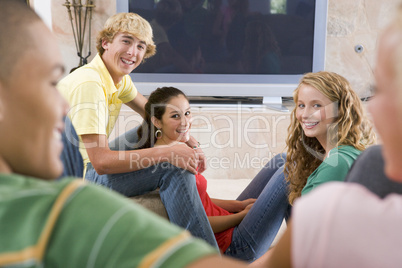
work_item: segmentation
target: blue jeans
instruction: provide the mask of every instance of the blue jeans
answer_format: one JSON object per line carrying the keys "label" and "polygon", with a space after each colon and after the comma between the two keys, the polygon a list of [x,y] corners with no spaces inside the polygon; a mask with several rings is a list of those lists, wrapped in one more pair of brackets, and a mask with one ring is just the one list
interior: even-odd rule
{"label": "blue jeans", "polygon": [[[144,194],[154,190],[159,187],[161,199],[167,211],[170,221],[175,224],[190,231],[192,235],[203,239],[213,246],[218,248],[217,243],[197,191],[196,185],[195,176],[189,172],[174,166],[166,162],[139,170],[127,173],[98,175],[90,163],[88,163],[85,179],[105,186],[126,196],[134,196]],[[135,145],[136,133],[136,127],[135,129],[111,142],[111,149],[121,149],[126,150]]]}
{"label": "blue jeans", "polygon": [[232,242],[228,249],[225,251],[225,255],[251,262],[263,255],[268,250],[274,239],[284,219],[288,219],[290,212],[290,207],[288,199],[287,183],[283,171],[286,158],[286,154],[278,154],[263,168],[246,188],[239,196],[237,200],[244,200],[250,198],[256,198],[257,200],[239,225],[235,227],[232,238]]}
{"label": "blue jeans", "polygon": [[73,177],[82,178],[83,174],[83,162],[81,154],[79,151],[79,140],[75,130],[70,119],[66,116],[64,119],[65,123],[65,128],[62,134],[62,141],[64,146],[60,157],[64,167],[63,172],[58,179],[65,177]]}

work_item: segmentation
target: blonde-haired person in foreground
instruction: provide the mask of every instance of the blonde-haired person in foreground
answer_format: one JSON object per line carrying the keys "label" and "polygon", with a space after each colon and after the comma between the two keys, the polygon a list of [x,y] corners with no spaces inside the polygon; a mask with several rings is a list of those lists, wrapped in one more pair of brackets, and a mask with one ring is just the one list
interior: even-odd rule
{"label": "blonde-haired person in foreground", "polygon": [[[119,195],[102,187],[91,184],[87,185],[81,180],[62,180],[55,182],[50,181],[59,176],[63,168],[59,156],[63,145],[60,138],[63,127],[63,117],[67,114],[68,105],[56,89],[56,85],[63,73],[64,69],[57,43],[48,28],[32,10],[21,1],[9,0],[0,0],[0,31],[2,35],[0,42],[0,221],[0,267],[220,267],[245,267],[244,264],[221,257],[218,252],[204,241],[194,238],[190,234]],[[10,47],[10,39],[14,45]]]}
{"label": "blonde-haired person in foreground", "polygon": [[84,171],[83,175],[86,180],[99,184],[130,197],[144,194],[159,188],[161,199],[166,209],[170,221],[188,230],[195,236],[203,239],[212,245],[218,247],[208,220],[198,196],[194,175],[197,168],[201,173],[205,168],[205,159],[201,149],[192,149],[198,143],[192,136],[186,144],[178,144],[171,148],[154,148],[135,150],[137,138],[134,131],[123,134],[121,140],[123,147],[112,142],[109,146],[108,139],[120,114],[120,110],[123,103],[142,116],[145,114],[144,107],[147,99],[138,92],[129,75],[134,70],[146,59],[155,54],[155,48],[151,26],[145,19],[134,13],[118,13],[109,18],[97,38],[97,47],[98,53],[90,63],[75,70],[58,83],[58,89],[67,100],[71,108],[68,115],[79,137],[79,149],[83,159]]}
{"label": "blonde-haired person in foreground", "polygon": [[[269,262],[272,267],[337,267],[349,268],[361,267],[370,268],[387,267],[401,267],[402,261],[402,234],[401,230],[402,220],[402,196],[398,194],[390,194],[382,200],[359,184],[328,183],[309,195],[296,201],[293,210],[291,223],[269,258]],[[385,174],[395,182],[402,182],[402,70],[401,66],[402,58],[402,6],[400,6],[397,17],[380,37],[375,73],[377,88],[374,98],[369,102],[369,109],[373,117],[374,123],[383,141],[383,146],[382,150],[385,162]]]}

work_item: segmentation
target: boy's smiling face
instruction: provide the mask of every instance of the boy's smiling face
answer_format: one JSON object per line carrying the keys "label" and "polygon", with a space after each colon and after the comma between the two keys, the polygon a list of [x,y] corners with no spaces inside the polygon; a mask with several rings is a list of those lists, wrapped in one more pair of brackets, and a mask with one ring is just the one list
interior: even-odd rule
{"label": "boy's smiling face", "polygon": [[133,34],[119,32],[115,36],[112,42],[103,41],[102,46],[105,50],[101,56],[115,84],[119,83],[124,75],[131,73],[134,69],[138,67],[142,61],[145,55],[147,46],[146,46],[145,42],[132,35]]}

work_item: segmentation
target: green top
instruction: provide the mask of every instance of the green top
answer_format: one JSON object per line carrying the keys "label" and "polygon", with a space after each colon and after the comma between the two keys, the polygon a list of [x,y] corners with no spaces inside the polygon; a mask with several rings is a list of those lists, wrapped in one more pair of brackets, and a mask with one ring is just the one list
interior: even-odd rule
{"label": "green top", "polygon": [[328,156],[319,166],[308,178],[305,186],[303,189],[301,194],[304,195],[311,191],[311,190],[324,183],[331,181],[343,181],[356,158],[360,155],[361,151],[356,149],[352,146],[340,146],[333,149],[329,152]]}
{"label": "green top", "polygon": [[[183,267],[203,256],[218,253],[205,242],[195,238],[191,237],[189,233],[171,224],[164,219],[148,211],[130,200],[104,188],[94,185],[84,184],[82,180],[67,179],[56,182],[49,182],[13,174],[0,174],[0,267],[15,265],[19,267],[89,267],[141,267],[152,264],[156,267]],[[61,200],[59,208],[53,205]],[[59,211],[55,217],[51,217],[55,211]],[[48,239],[43,239],[46,235],[49,230]]]}

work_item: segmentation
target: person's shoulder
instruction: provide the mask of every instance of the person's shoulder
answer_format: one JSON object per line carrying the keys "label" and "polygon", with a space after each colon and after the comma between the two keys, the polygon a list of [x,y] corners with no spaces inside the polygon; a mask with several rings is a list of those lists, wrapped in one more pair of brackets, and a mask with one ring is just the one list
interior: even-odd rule
{"label": "person's shoulder", "polygon": [[[130,204],[129,200],[121,195],[116,193],[116,192],[108,190],[102,186],[90,183],[86,183],[88,182],[78,179],[82,184],[81,186],[82,190],[77,195],[78,201],[75,202],[79,203],[85,200],[90,200],[88,199],[97,200],[102,206],[102,203],[115,203],[117,207],[118,206],[122,204]],[[70,182],[72,181],[68,178],[64,178],[60,181],[62,181],[66,180],[68,184]],[[97,199],[99,198],[100,200]]]}
{"label": "person's shoulder", "polygon": [[335,181],[322,184],[309,193],[296,200],[294,207],[294,214],[295,218],[306,219],[331,218],[336,217],[335,213],[342,213],[342,208],[347,208],[351,210],[358,210],[354,205],[360,207],[364,205],[360,200],[379,199],[366,189],[360,185],[356,184],[349,184],[337,181]]}
{"label": "person's shoulder", "polygon": [[358,149],[353,146],[349,145],[342,145],[337,147],[336,153],[349,156],[350,157],[355,158],[360,155],[362,151]]}
{"label": "person's shoulder", "polygon": [[368,161],[379,162],[383,163],[382,150],[382,145],[372,145],[370,146],[369,146],[363,151],[359,157],[359,160],[362,161]]}
{"label": "person's shoulder", "polygon": [[[306,195],[301,198],[296,200],[295,205],[295,206],[299,205],[298,206],[316,202],[316,200],[328,201],[333,199],[333,197],[337,196],[338,193],[343,191],[345,186],[344,183],[340,182],[329,182],[319,186],[313,191],[307,195]],[[325,206],[324,202],[319,202],[320,206]]]}
{"label": "person's shoulder", "polygon": [[[375,204],[379,204],[383,201],[379,197],[372,193],[360,184],[339,182],[328,182],[318,187],[309,194],[298,200],[298,206],[301,206],[310,208],[327,210],[327,208],[343,207],[358,211],[365,207],[370,210]],[[398,202],[402,205],[402,196],[394,195],[392,198]],[[365,203],[361,201],[365,199]]]}
{"label": "person's shoulder", "polygon": [[387,223],[390,227],[394,226],[392,223],[402,222],[402,213],[400,212],[402,205],[402,196],[398,194],[390,194],[386,197],[382,199],[361,185],[356,183],[330,182],[320,186],[309,194],[299,199],[295,203],[294,215],[298,217],[306,217],[308,221],[320,219],[320,221],[325,221],[338,225],[344,224],[344,219],[349,219],[350,222],[358,222],[365,225],[381,225]]}
{"label": "person's shoulder", "polygon": [[76,179],[71,178],[67,178],[63,180],[55,181],[49,181],[23,175],[13,173],[11,174],[0,174],[0,184],[2,187],[2,189],[8,192],[15,193],[23,191],[25,192],[30,191],[36,191],[40,197],[42,191],[43,194],[48,196],[51,195],[57,196],[60,191],[67,185]]}
{"label": "person's shoulder", "polygon": [[80,180],[82,183],[79,190],[74,195],[69,202],[69,209],[65,212],[69,214],[82,213],[86,214],[84,218],[99,217],[99,219],[105,220],[116,213],[116,211],[124,211],[124,214],[128,214],[133,215],[136,220],[141,221],[138,217],[140,214],[142,218],[154,213],[149,212],[144,208],[125,196],[99,185]]}
{"label": "person's shoulder", "polygon": [[57,86],[58,89],[61,93],[70,103],[70,105],[74,105],[74,96],[86,96],[91,99],[96,91],[96,95],[102,96],[103,92],[103,84],[102,79],[99,73],[94,69],[83,66],[67,76],[60,80]]}
{"label": "person's shoulder", "polygon": [[323,198],[329,200],[333,198],[344,197],[352,196],[353,197],[357,195],[365,195],[369,194],[370,196],[370,192],[368,191],[363,187],[357,184],[347,184],[343,182],[330,182],[322,185],[313,192],[312,193],[309,197],[317,199],[323,196],[327,196],[327,198]]}
{"label": "person's shoulder", "polygon": [[[57,198],[60,198],[64,194],[68,194],[69,196],[60,215],[66,220],[59,225],[68,229],[79,229],[90,221],[95,221],[92,225],[93,231],[99,231],[112,218],[116,216],[116,213],[120,213],[119,220],[128,214],[132,214],[138,217],[143,211],[134,204],[134,202],[116,192],[109,190],[102,186],[86,182],[81,179],[72,180],[63,178],[57,184],[65,184],[64,191],[61,191]],[[76,217],[76,215],[80,215],[80,217]],[[143,214],[144,218],[146,213]]]}
{"label": "person's shoulder", "polygon": [[324,161],[324,163],[329,165],[330,166],[334,167],[339,168],[340,166],[349,168],[351,167],[353,163],[361,153],[361,151],[352,146],[340,146],[331,150],[329,155]]}
{"label": "person's shoulder", "polygon": [[[164,263],[167,267],[182,262],[189,262],[198,257],[215,252],[208,245],[195,239],[188,233],[177,226],[172,224],[124,196],[98,185],[87,184],[73,196],[65,208],[61,216],[64,220],[58,224],[58,229],[61,230],[56,238],[65,245],[68,241],[71,245],[79,239],[84,241],[82,255],[95,251],[99,252],[94,262],[99,265],[106,262],[114,263],[113,267],[121,267],[122,263],[130,263],[134,266],[151,258]],[[115,258],[111,260],[107,253],[113,251]],[[87,226],[90,221],[91,229],[82,228]],[[185,265],[178,265],[174,267],[180,267]],[[78,238],[84,235],[86,238]]]}
{"label": "person's shoulder", "polygon": [[[362,186],[358,184],[338,182],[331,182],[323,185],[296,201],[292,211],[293,256],[298,263],[305,263],[305,267],[327,267],[331,263],[333,267],[380,267],[377,265],[384,262],[384,254],[392,257],[391,263],[400,258],[398,246],[402,238],[399,224],[402,220],[400,209],[402,205],[402,196],[393,193],[382,200]],[[324,257],[320,258],[307,258],[312,254]],[[347,259],[338,259],[343,255]],[[388,267],[394,266],[384,265]]]}
{"label": "person's shoulder", "polygon": [[84,84],[91,83],[101,84],[102,82],[102,77],[101,72],[100,72],[89,63],[89,64],[80,67],[75,70],[59,81],[58,86],[59,90],[64,91],[70,91],[75,90]]}
{"label": "person's shoulder", "polygon": [[101,81],[101,73],[95,68],[89,64],[82,66],[71,73],[65,77],[66,80],[77,81],[85,82],[90,81]]}
{"label": "person's shoulder", "polygon": [[[37,198],[45,197],[51,201],[60,197],[61,194],[74,196],[74,198],[70,198],[69,202],[73,201],[75,197],[81,195],[79,192],[84,192],[84,196],[92,198],[98,196],[108,196],[108,191],[97,185],[90,184],[81,179],[73,177],[65,177],[59,180],[53,181],[49,181],[17,174],[9,174],[5,175],[3,173],[0,177],[0,184],[4,190],[4,192],[10,193],[14,195],[19,195],[19,193],[26,193],[31,192],[36,194]],[[116,199],[119,200],[119,195],[112,193],[110,198]]]}
{"label": "person's shoulder", "polygon": [[130,76],[131,75],[124,75],[121,82],[120,83],[120,87],[123,88],[130,88],[134,87],[135,89],[135,86]]}

